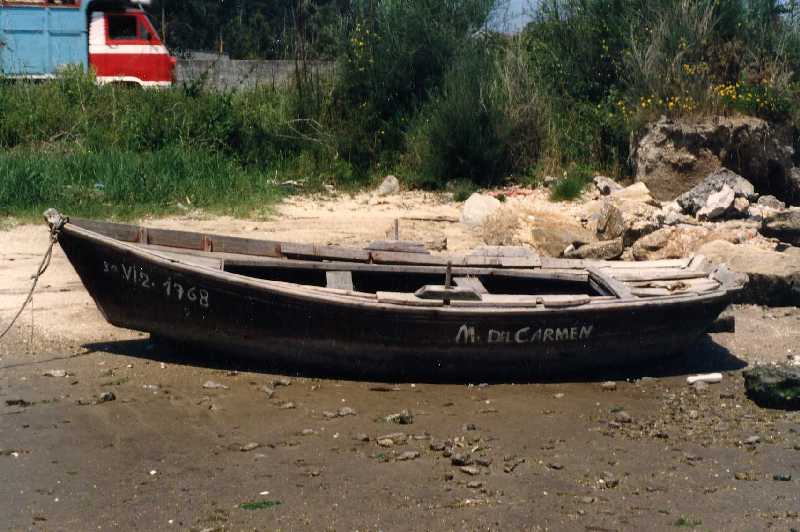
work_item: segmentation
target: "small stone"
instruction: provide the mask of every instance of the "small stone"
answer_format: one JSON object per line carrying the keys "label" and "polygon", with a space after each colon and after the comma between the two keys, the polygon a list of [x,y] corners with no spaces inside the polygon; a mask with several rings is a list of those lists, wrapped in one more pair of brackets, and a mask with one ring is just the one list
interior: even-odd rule
{"label": "small stone", "polygon": [[489,467],[492,463],[492,459],[487,457],[479,457],[475,459],[475,463],[480,466],[485,467]]}
{"label": "small stone", "polygon": [[341,407],[337,412],[339,417],[353,416],[357,415],[356,410],[350,407]]}
{"label": "small stone", "polygon": [[622,410],[615,413],[615,420],[620,423],[625,423],[625,424],[633,422],[632,421],[632,417],[626,411]]}
{"label": "small stone", "polygon": [[617,389],[617,385],[616,382],[612,381],[605,381],[607,382],[603,382],[601,386],[602,390],[607,391],[613,391]]}
{"label": "small stone", "polygon": [[778,210],[785,209],[786,205],[783,201],[781,201],[774,196],[770,195],[763,195],[758,198],[757,204],[760,206],[766,207]]}
{"label": "small stone", "polygon": [[282,404],[280,406],[281,409],[295,409],[296,407],[295,403],[290,401]]}
{"label": "small stone", "polygon": [[98,399],[98,403],[101,403],[113,401],[117,398],[113,392],[107,391],[109,392],[104,392],[99,395]]}
{"label": "small stone", "polygon": [[790,481],[792,480],[792,476],[791,474],[783,473],[773,474],[773,480],[778,481]]}
{"label": "small stone", "polygon": [[404,425],[412,424],[414,419],[413,414],[409,411],[404,409],[397,413],[391,414],[385,417],[387,422],[397,423]]}
{"label": "small stone", "polygon": [[275,387],[282,386],[286,387],[291,385],[293,381],[289,378],[285,377],[280,377],[278,378],[277,378],[272,381],[272,385]]}
{"label": "small stone", "polygon": [[473,476],[480,474],[480,470],[478,467],[472,466],[463,466],[459,469],[464,473]]}
{"label": "small stone", "polygon": [[467,487],[471,489],[477,489],[482,487],[484,484],[480,481],[470,481],[467,483]]}
{"label": "small stone", "polygon": [[382,447],[390,447],[394,446],[394,441],[390,438],[382,438],[377,440],[377,444]]}
{"label": "small stone", "polygon": [[384,435],[377,437],[378,440],[383,440],[390,439],[394,444],[401,445],[406,444],[408,438],[406,434],[402,433],[393,433]]}
{"label": "small stone", "polygon": [[690,410],[688,413],[688,415],[690,419],[695,419],[699,418],[699,412],[696,410]]}
{"label": "small stone", "polygon": [[753,435],[744,440],[744,444],[749,445],[753,445],[757,444],[761,441],[759,436],[755,435]]}
{"label": "small stone", "polygon": [[265,385],[260,388],[260,390],[264,393],[265,393],[268,399],[272,398],[275,392],[274,391],[270,386]]}
{"label": "small stone", "polygon": [[564,397],[566,395],[563,393],[557,393],[552,396],[556,399],[560,399]]}
{"label": "small stone", "polygon": [[396,460],[401,461],[413,460],[419,457],[420,453],[417,451],[405,451],[396,458]]}
{"label": "small stone", "polygon": [[591,504],[595,503],[597,499],[594,497],[588,496],[584,496],[579,499],[579,501],[583,504]]}
{"label": "small stone", "polygon": [[605,473],[602,479],[600,479],[599,483],[606,488],[613,489],[619,485],[619,480],[610,473]]}
{"label": "small stone", "polygon": [[692,386],[695,392],[700,393],[707,391],[707,390],[709,386],[705,381],[699,381],[695,383]]}
{"label": "small stone", "polygon": [[338,415],[336,412],[328,411],[323,411],[322,413],[324,418],[331,419],[338,417]]}
{"label": "small stone", "polygon": [[214,381],[208,380],[210,381],[206,381],[203,385],[203,388],[208,389],[228,389],[228,386],[225,385]]}
{"label": "small stone", "polygon": [[564,466],[560,463],[556,462],[552,462],[547,464],[547,468],[554,470],[560,470],[564,469]]}
{"label": "small stone", "polygon": [[430,444],[430,450],[440,452],[445,450],[445,445],[443,442],[439,441],[432,441]]}
{"label": "small stone", "polygon": [[733,477],[737,480],[749,480],[749,475],[745,472],[736,472]]}
{"label": "small stone", "polygon": [[260,447],[260,444],[256,442],[250,442],[240,447],[240,451],[243,452],[248,452]]}
{"label": "small stone", "polygon": [[472,459],[469,453],[456,453],[452,455],[451,461],[452,465],[457,466],[467,466],[472,464]]}
{"label": "small stone", "polygon": [[314,430],[309,428],[305,429],[304,428],[301,432],[301,435],[305,436],[312,435],[314,434]]}
{"label": "small stone", "polygon": [[478,430],[478,426],[473,423],[468,423],[463,426],[463,430],[466,431],[474,431]]}
{"label": "small stone", "polygon": [[43,376],[61,378],[69,376],[68,372],[64,370],[60,369],[55,369],[57,370],[50,370],[43,373]]}
{"label": "small stone", "polygon": [[355,440],[363,442],[368,442],[370,441],[370,437],[365,433],[359,433],[354,436]]}

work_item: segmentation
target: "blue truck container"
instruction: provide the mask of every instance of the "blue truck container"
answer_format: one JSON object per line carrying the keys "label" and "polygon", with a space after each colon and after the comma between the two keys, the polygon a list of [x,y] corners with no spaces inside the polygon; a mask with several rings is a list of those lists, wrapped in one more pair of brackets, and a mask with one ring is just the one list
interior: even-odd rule
{"label": "blue truck container", "polygon": [[33,3],[25,4],[0,0],[0,71],[5,77],[50,78],[66,65],[79,65],[86,69],[89,62],[88,51],[87,0],[76,4]]}

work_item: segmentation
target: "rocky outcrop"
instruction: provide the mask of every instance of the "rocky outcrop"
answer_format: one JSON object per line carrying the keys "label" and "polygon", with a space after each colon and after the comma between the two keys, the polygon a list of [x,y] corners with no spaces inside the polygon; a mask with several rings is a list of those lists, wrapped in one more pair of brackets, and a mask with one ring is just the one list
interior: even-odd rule
{"label": "rocky outcrop", "polygon": [[746,392],[749,398],[761,407],[789,410],[800,410],[800,366],[788,364],[769,364],[756,366],[743,372]]}
{"label": "rocky outcrop", "polygon": [[717,240],[701,246],[697,252],[717,264],[724,263],[732,272],[748,274],[749,279],[742,291],[734,297],[736,302],[750,303],[773,306],[791,306],[800,304],[800,255],[766,250],[750,245],[735,245],[729,242]]}
{"label": "rocky outcrop", "polygon": [[719,167],[732,169],[754,185],[755,191],[761,194],[771,194],[788,203],[800,203],[800,170],[795,168],[792,161],[794,152],[790,128],[776,126],[755,117],[719,117],[694,121],[662,119],[655,123],[632,149],[636,168],[636,180],[646,184],[656,199],[668,201],[691,189]]}
{"label": "rocky outcrop", "polygon": [[766,236],[776,238],[782,241],[796,246],[800,246],[800,208],[794,209],[778,211],[771,211],[764,216],[763,224],[761,233]]}

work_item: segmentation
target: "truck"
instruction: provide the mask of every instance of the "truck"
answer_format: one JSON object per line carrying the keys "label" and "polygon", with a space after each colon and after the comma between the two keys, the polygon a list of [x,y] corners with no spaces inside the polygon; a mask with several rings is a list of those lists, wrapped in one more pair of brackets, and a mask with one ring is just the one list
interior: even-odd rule
{"label": "truck", "polygon": [[134,3],[124,0],[0,0],[0,78],[40,80],[54,78],[66,67],[76,65],[86,70],[92,69],[99,84],[115,83],[137,85],[144,87],[167,87],[173,85],[176,60],[170,54],[142,8],[150,0]]}

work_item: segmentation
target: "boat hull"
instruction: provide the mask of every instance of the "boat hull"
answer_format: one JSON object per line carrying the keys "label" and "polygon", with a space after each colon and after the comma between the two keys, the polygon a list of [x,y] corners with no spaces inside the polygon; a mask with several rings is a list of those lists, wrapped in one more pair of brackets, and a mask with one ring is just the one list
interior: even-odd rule
{"label": "boat hull", "polygon": [[554,378],[583,375],[652,362],[664,356],[684,352],[712,323],[729,302],[724,291],[688,301],[678,298],[656,304],[610,305],[603,309],[585,308],[548,309],[547,313],[520,309],[417,308],[339,301],[334,298],[300,296],[247,280],[231,281],[228,274],[167,261],[131,246],[122,245],[66,225],[58,241],[106,319],[114,325],[150,333],[217,352],[255,358],[274,368],[369,377],[456,379],[525,378]]}

